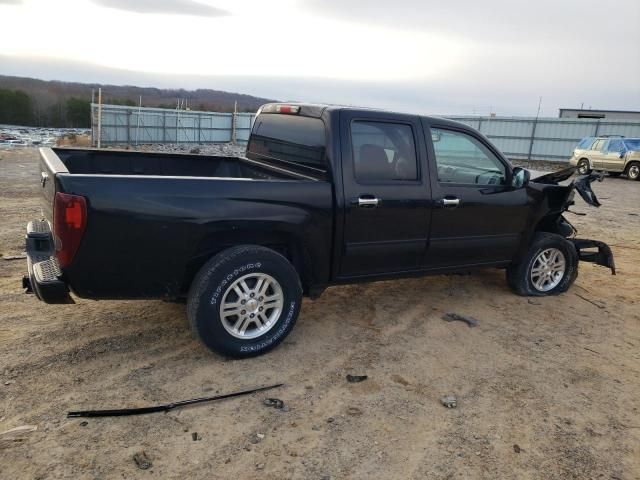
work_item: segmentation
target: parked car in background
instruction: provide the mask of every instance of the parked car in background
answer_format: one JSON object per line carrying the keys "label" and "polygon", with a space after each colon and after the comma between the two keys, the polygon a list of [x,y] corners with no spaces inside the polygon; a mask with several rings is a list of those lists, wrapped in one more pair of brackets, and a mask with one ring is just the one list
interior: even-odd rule
{"label": "parked car in background", "polygon": [[618,176],[624,173],[630,180],[640,180],[640,138],[629,138],[614,136],[603,136],[599,137],[587,137],[580,141],[576,147],[570,160],[570,164],[577,165],[580,174],[586,174],[594,170],[600,170],[608,172],[612,176]]}

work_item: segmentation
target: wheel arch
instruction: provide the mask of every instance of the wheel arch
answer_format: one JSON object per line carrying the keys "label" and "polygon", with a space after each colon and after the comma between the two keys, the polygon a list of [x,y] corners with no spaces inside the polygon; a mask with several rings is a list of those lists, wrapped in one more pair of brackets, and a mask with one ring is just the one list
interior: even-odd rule
{"label": "wheel arch", "polygon": [[256,245],[270,249],[284,256],[294,267],[300,279],[304,292],[307,293],[313,281],[313,269],[311,252],[306,248],[303,239],[294,232],[283,230],[258,230],[247,228],[249,229],[232,229],[231,231],[219,232],[204,237],[194,249],[193,254],[186,265],[181,285],[181,292],[187,293],[199,270],[212,258],[227,249],[243,245]]}
{"label": "wheel arch", "polygon": [[592,160],[590,158],[583,156],[579,158],[576,164],[577,166],[583,160],[587,161],[588,164],[590,169],[592,170],[594,169],[594,165]]}
{"label": "wheel arch", "polygon": [[639,166],[640,166],[640,159],[632,158],[634,159],[630,159],[626,160],[624,165],[623,172],[628,175],[628,171],[631,166],[631,165],[635,164]]}

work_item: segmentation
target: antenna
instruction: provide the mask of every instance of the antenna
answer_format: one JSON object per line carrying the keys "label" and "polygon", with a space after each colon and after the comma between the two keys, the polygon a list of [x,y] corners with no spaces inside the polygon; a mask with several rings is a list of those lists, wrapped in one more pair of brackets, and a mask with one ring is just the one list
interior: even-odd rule
{"label": "antenna", "polygon": [[539,117],[540,111],[541,110],[542,96],[539,97],[539,102],[537,111],[536,116],[536,121]]}

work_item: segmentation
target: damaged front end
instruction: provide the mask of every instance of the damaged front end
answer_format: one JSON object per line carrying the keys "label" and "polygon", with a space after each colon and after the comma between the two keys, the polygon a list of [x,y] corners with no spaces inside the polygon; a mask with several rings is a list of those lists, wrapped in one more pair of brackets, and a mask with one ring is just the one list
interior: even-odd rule
{"label": "damaged front end", "polygon": [[595,181],[601,182],[604,177],[604,172],[594,172],[576,177],[567,185],[560,185],[560,182],[567,180],[575,173],[577,167],[570,167],[559,171],[547,174],[532,179],[531,183],[543,186],[553,186],[557,188],[543,189],[548,198],[548,211],[540,221],[541,225],[551,226],[555,232],[562,235],[574,244],[580,260],[593,263],[610,268],[613,275],[616,275],[615,263],[611,249],[606,243],[596,240],[575,238],[577,231],[564,217],[563,212],[567,212],[583,215],[569,210],[574,203],[575,190],[587,204],[598,208],[601,204],[590,186]]}

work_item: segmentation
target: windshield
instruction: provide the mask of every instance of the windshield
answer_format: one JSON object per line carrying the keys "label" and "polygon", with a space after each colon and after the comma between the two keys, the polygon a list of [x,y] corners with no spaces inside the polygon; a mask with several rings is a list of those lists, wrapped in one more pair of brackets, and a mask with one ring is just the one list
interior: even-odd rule
{"label": "windshield", "polygon": [[625,145],[628,150],[640,151],[640,139],[625,139],[624,142]]}

